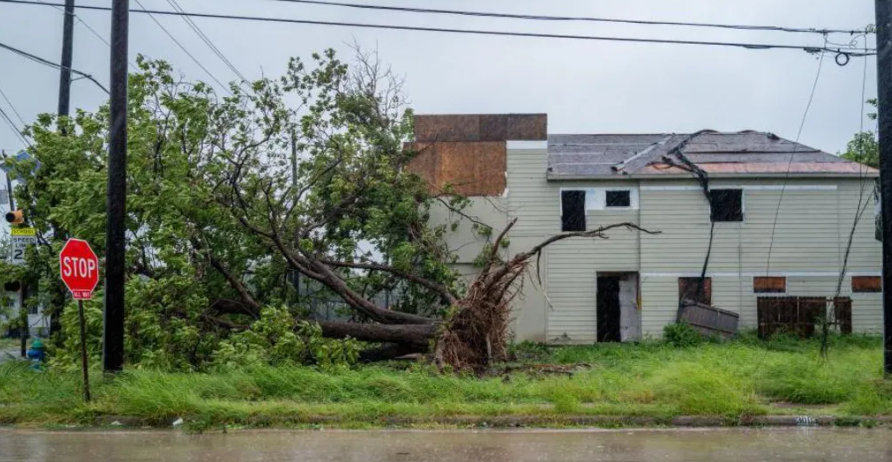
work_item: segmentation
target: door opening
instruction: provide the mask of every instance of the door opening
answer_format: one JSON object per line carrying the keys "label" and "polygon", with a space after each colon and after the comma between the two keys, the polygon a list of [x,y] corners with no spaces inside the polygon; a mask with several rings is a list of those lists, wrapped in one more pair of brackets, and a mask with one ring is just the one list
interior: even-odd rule
{"label": "door opening", "polygon": [[597,282],[596,312],[597,320],[597,333],[596,337],[598,342],[619,342],[636,341],[640,339],[640,315],[638,307],[638,273],[598,273]]}

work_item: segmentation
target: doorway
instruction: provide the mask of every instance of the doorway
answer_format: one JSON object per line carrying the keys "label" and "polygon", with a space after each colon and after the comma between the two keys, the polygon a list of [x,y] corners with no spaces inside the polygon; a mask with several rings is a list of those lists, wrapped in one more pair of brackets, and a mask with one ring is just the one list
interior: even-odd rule
{"label": "doorway", "polygon": [[596,338],[598,342],[621,342],[636,341],[640,339],[640,314],[638,302],[638,273],[598,273],[597,280],[596,312],[597,320],[597,333]]}

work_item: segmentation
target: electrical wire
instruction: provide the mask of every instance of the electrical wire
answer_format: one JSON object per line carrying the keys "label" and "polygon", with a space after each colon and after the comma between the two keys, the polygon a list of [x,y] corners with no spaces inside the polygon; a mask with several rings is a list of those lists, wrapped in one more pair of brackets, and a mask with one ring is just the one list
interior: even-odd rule
{"label": "electrical wire", "polygon": [[[800,50],[812,53],[834,53],[848,57],[857,57],[872,56],[876,54],[876,49],[869,49],[865,52],[855,52],[847,48],[843,52],[843,47],[835,48],[820,46],[734,42],[663,39],[627,37],[559,34],[466,29],[460,29],[380,24],[310,20],[206,13],[179,12],[164,10],[130,9],[131,13],[158,15],[184,16],[219,19],[238,20],[329,26],[335,26],[378,29],[462,34],[496,36],[567,39],[632,43],[646,43],[730,47],[757,50],[779,49]],[[0,0],[0,3],[6,3],[26,5],[48,5],[34,0]],[[111,11],[110,7],[83,5],[77,8],[104,11]]]}
{"label": "electrical wire", "polygon": [[859,163],[859,177],[860,183],[858,204],[855,209],[855,214],[849,234],[837,284],[834,300],[840,297],[845,276],[847,271],[849,259],[857,227],[870,201],[864,201],[865,195],[865,178],[863,161],[864,151],[864,143],[863,139],[864,129],[864,114],[866,99],[867,67],[866,62],[863,70],[859,117],[858,151],[854,160]]}
{"label": "electrical wire", "polygon": [[[201,29],[189,16],[182,16],[183,19],[189,26],[199,37],[236,76],[243,82],[248,80],[233,64]],[[168,3],[177,11],[182,13],[185,12],[176,0],[167,0]]]}
{"label": "electrical wire", "polygon": [[15,134],[23,143],[31,147],[31,143],[27,140],[4,109],[0,106],[0,115]]}
{"label": "electrical wire", "polygon": [[5,92],[0,86],[0,94],[10,107],[17,118],[24,127],[27,123],[18,111],[17,109]]}
{"label": "electrical wire", "polygon": [[67,69],[73,73],[78,75],[91,81],[101,89],[107,93],[110,92],[91,75],[75,69],[58,64],[22,50],[0,42],[0,47],[26,58],[44,65],[57,69]]}
{"label": "electrical wire", "polygon": [[[90,24],[85,21],[76,14],[72,14],[76,20],[76,22],[84,27],[90,32],[99,40],[108,46],[111,47],[109,40],[108,40],[91,26]],[[41,0],[35,0],[41,3],[55,8],[60,11],[64,15],[65,13],[64,8],[46,2]],[[133,70],[137,71],[140,69],[131,61],[127,61]]]}
{"label": "electrical wire", "polygon": [[868,33],[864,30],[825,29],[756,25],[718,24],[714,23],[663,21],[640,20],[594,17],[537,15],[455,10],[418,8],[410,7],[377,5],[315,0],[274,0],[280,2],[342,7],[372,10],[432,14],[468,16],[513,19],[551,21],[574,21],[629,24],[641,25],[677,26],[730,29],[754,31],[772,31],[796,33],[813,33],[825,35],[830,33],[859,34]]}
{"label": "electrical wire", "polygon": [[[225,90],[228,88],[212,73],[193,55],[188,50],[182,43],[175,38],[172,34],[155,16],[154,12],[149,12],[139,0],[134,0],[149,16],[152,20],[196,65],[197,65],[213,80]],[[79,8],[88,8],[84,6],[79,6]],[[111,8],[102,8],[104,9],[111,10]],[[138,10],[130,10],[133,11],[140,11]]]}
{"label": "electrical wire", "polygon": [[767,257],[766,271],[766,275],[770,273],[770,269],[771,257],[779,213],[784,196],[793,160],[798,149],[802,133],[811,107],[814,99],[821,74],[823,66],[825,53],[820,56],[816,73],[806,107],[803,114],[797,134],[793,149],[791,153],[781,190],[773,221],[772,228]]}

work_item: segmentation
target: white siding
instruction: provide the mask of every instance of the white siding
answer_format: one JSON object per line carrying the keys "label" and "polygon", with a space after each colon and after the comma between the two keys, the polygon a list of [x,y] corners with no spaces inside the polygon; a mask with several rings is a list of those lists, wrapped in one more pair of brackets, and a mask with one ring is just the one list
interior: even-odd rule
{"label": "white siding", "polygon": [[[507,197],[496,198],[499,208],[476,200],[471,210],[498,230],[510,218],[519,218],[510,235],[508,254],[515,254],[560,231],[561,215],[560,189],[636,188],[639,210],[587,210],[587,229],[619,222],[630,222],[659,233],[654,235],[618,229],[609,232],[610,240],[573,239],[554,244],[544,251],[539,266],[540,285],[534,271],[525,281],[522,295],[516,300],[514,328],[517,340],[582,343],[596,341],[596,280],[598,272],[640,272],[640,292],[643,334],[659,337],[665,324],[675,321],[678,297],[678,277],[700,275],[706,255],[711,224],[707,202],[693,180],[546,181],[546,150],[538,148],[508,150]],[[756,328],[756,299],[766,294],[753,294],[752,277],[759,275],[787,276],[787,295],[828,296],[833,294],[859,197],[869,203],[857,229],[848,264],[849,274],[880,274],[880,246],[874,238],[872,179],[790,179],[786,182],[782,179],[713,179],[712,188],[744,187],[744,222],[716,224],[708,271],[712,281],[713,304],[740,313],[742,328]],[[846,278],[841,295],[853,298],[853,323],[855,331],[877,331],[881,326],[880,294],[851,294],[850,278]],[[480,241],[461,249],[459,261],[467,266],[479,250]],[[461,228],[452,244],[459,246],[471,241],[468,229]]]}

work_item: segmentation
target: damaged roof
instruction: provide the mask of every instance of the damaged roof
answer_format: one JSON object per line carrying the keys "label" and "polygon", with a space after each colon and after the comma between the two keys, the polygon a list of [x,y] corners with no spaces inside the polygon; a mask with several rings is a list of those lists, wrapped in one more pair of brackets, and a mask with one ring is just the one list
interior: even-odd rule
{"label": "damaged roof", "polygon": [[857,175],[878,176],[877,170],[783,138],[768,132],[747,131],[727,133],[705,130],[692,134],[577,134],[548,136],[548,179],[583,179],[593,177],[613,177],[690,175],[688,171],[672,166],[682,164],[682,156],[708,173],[730,175]]}

